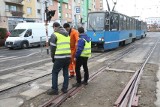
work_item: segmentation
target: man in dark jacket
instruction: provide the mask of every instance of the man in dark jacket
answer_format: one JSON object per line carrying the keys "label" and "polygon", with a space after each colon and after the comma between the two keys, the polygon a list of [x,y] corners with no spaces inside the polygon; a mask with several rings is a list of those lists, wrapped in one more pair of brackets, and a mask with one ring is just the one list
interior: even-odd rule
{"label": "man in dark jacket", "polygon": [[68,72],[68,68],[70,61],[71,54],[70,45],[70,38],[67,31],[63,28],[62,28],[58,22],[57,22],[53,23],[53,25],[54,32],[51,36],[50,43],[51,52],[52,62],[54,63],[52,71],[52,86],[50,90],[49,90],[47,94],[52,95],[57,95],[58,93],[58,75],[60,70],[63,69],[63,73],[64,79],[63,85],[61,90],[63,93],[67,93],[68,86],[69,82]]}
{"label": "man in dark jacket", "polygon": [[[88,58],[91,57],[91,38],[87,36],[84,32],[84,28],[83,27],[79,27],[81,28],[78,28],[78,32],[80,33],[79,37],[77,50],[75,55],[76,65],[76,77],[77,83],[73,84],[73,87],[77,87],[81,86],[81,84],[87,85],[88,83],[89,75],[87,63],[88,62]],[[84,74],[84,79],[81,83],[81,77],[80,68],[83,64]]]}

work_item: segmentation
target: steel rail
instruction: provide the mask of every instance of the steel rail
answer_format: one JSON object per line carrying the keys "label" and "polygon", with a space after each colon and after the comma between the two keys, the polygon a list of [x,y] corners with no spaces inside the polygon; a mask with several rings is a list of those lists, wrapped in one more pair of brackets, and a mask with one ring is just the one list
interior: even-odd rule
{"label": "steel rail", "polygon": [[138,78],[137,76],[137,81],[135,83],[135,87],[134,87],[132,92],[131,95],[131,99],[129,100],[128,107],[131,107],[132,105],[134,94],[136,96],[137,91],[138,87],[138,85],[140,82],[141,76],[142,78],[143,70],[144,68],[151,56],[157,46],[158,43],[160,39],[158,39],[155,44],[154,46],[148,55],[140,70],[139,73]]}
{"label": "steel rail", "polygon": [[[137,104],[139,102],[137,101],[138,99],[139,98],[133,99],[138,96],[135,94],[137,93],[138,87],[138,85],[140,81],[141,77],[143,73],[143,70],[148,61],[155,49],[160,39],[158,40],[157,40],[154,46],[151,50],[147,56],[146,60],[142,63],[142,65],[139,70],[136,71],[128,83],[125,87],[120,95],[114,104],[115,107],[130,107],[134,106],[135,107],[139,105]],[[137,103],[133,103],[134,102],[135,102]]]}

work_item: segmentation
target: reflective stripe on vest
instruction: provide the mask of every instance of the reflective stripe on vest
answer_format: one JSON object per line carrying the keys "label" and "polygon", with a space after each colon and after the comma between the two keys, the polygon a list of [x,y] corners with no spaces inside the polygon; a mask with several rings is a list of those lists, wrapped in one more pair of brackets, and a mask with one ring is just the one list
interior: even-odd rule
{"label": "reflective stripe on vest", "polygon": [[55,32],[54,34],[55,34],[57,38],[57,42],[56,47],[57,45],[55,54],[54,58],[62,58],[71,57],[70,42],[70,38],[68,35],[67,37],[59,33]]}
{"label": "reflective stripe on vest", "polygon": [[84,39],[83,40],[85,41],[85,45],[83,50],[81,54],[82,57],[91,57],[91,42],[92,41],[88,42]]}

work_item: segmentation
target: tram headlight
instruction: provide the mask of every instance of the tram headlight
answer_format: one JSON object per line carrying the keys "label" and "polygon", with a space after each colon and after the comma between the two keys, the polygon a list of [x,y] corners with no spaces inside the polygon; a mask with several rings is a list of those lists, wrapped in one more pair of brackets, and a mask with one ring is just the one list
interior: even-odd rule
{"label": "tram headlight", "polygon": [[102,38],[99,38],[99,41],[102,41]]}
{"label": "tram headlight", "polygon": [[104,38],[99,38],[99,41],[104,41]]}
{"label": "tram headlight", "polygon": [[102,38],[102,41],[104,41],[104,38]]}

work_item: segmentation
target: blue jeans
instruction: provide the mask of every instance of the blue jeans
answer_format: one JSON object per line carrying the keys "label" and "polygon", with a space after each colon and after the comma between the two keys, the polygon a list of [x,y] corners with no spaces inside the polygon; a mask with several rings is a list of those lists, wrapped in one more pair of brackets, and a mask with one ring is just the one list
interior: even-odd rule
{"label": "blue jeans", "polygon": [[66,90],[68,89],[69,79],[68,73],[68,69],[70,61],[70,58],[65,58],[61,59],[55,59],[55,60],[52,71],[52,89],[56,91],[58,91],[58,75],[60,70],[63,69],[63,75],[64,79],[62,88]]}

